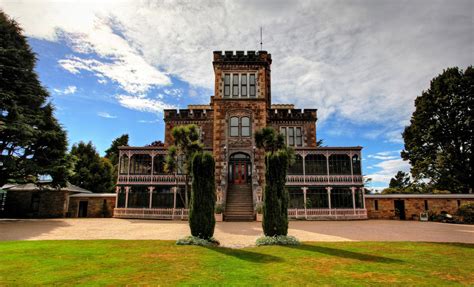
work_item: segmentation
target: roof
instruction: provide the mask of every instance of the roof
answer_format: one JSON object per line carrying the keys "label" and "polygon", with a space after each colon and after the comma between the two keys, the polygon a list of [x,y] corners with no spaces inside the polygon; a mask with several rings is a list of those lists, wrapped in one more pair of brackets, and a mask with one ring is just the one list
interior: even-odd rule
{"label": "roof", "polygon": [[365,198],[383,199],[386,198],[390,199],[407,198],[422,198],[443,199],[458,199],[465,198],[474,199],[474,194],[368,194],[370,195],[365,195]]}
{"label": "roof", "polygon": [[77,193],[79,194],[74,194],[69,197],[71,197],[78,198],[76,197],[83,198],[95,198],[100,197],[98,198],[105,197],[116,197],[116,193],[93,193],[89,194],[81,193]]}
{"label": "roof", "polygon": [[[33,183],[27,183],[25,184],[13,184],[5,185],[1,188],[10,191],[37,191],[46,189],[51,190],[56,190],[56,188],[54,188],[47,184],[41,185],[40,185]],[[60,189],[61,191],[65,191],[77,193],[92,193],[92,192],[69,183],[67,183],[65,187],[61,187]]]}

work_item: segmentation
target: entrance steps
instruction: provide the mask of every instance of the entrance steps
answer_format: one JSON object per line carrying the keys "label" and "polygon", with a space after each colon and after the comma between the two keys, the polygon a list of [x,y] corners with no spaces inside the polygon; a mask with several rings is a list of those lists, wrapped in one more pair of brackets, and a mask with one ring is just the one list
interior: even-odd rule
{"label": "entrance steps", "polygon": [[251,186],[247,184],[235,184],[229,186],[227,194],[226,206],[224,214],[224,221],[254,221],[254,213],[252,193]]}

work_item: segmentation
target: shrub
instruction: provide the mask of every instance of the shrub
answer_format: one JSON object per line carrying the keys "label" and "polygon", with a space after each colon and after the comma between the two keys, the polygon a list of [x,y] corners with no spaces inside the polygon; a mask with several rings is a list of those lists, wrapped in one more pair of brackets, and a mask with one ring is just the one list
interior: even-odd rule
{"label": "shrub", "polygon": [[177,240],[176,245],[188,245],[207,246],[217,246],[220,244],[219,241],[218,241],[212,237],[208,239],[203,239],[198,237],[192,236],[187,236],[187,237]]}
{"label": "shrub", "polygon": [[222,204],[217,204],[215,207],[215,213],[218,214],[222,214],[224,210],[224,208]]}
{"label": "shrub", "polygon": [[266,153],[266,170],[265,177],[266,183],[265,187],[263,211],[263,220],[262,225],[265,236],[287,235],[288,227],[288,193],[285,187],[286,179],[286,168],[289,164],[289,154],[284,148],[275,153]]}
{"label": "shrub", "polygon": [[474,203],[466,203],[468,204],[464,204],[458,209],[457,214],[458,215],[462,217],[464,223],[474,223]]}
{"label": "shrub", "polygon": [[278,236],[265,236],[261,237],[256,240],[256,245],[258,246],[273,245],[300,245],[300,243],[298,239],[292,236],[276,235]]}
{"label": "shrub", "polygon": [[258,214],[262,214],[263,210],[263,205],[262,203],[258,203],[256,206],[256,211]]}
{"label": "shrub", "polygon": [[191,202],[189,214],[189,223],[192,235],[204,239],[209,239],[214,235],[215,221],[215,216],[214,216],[216,196],[215,191],[215,184],[214,175],[215,165],[213,157],[209,152],[198,152],[194,154],[192,161],[192,185]]}

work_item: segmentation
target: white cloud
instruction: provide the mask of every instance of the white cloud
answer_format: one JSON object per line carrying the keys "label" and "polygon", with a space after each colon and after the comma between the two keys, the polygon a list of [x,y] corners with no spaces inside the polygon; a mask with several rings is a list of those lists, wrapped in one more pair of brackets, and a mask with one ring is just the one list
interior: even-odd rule
{"label": "white cloud", "polygon": [[161,122],[161,120],[157,120],[159,119],[155,120],[140,120],[137,122],[142,123],[149,124],[153,124]]}
{"label": "white cloud", "polygon": [[67,86],[66,88],[62,89],[58,89],[56,88],[52,90],[57,94],[62,95],[74,94],[77,90],[77,87],[75,86]]}
{"label": "white cloud", "polygon": [[388,183],[393,176],[399,171],[409,172],[410,166],[408,162],[401,159],[392,159],[379,162],[373,166],[380,169],[378,171],[366,176],[373,179],[371,180],[374,182],[384,183],[388,185]]}
{"label": "white cloud", "polygon": [[116,97],[120,104],[125,107],[131,109],[144,112],[157,113],[162,113],[164,109],[176,109],[176,106],[167,104],[162,101],[153,99],[147,98],[143,95],[136,96],[134,95],[117,95]]}
{"label": "white cloud", "polygon": [[104,118],[113,119],[117,118],[117,116],[112,115],[107,112],[98,112],[97,115]]}
{"label": "white cloud", "polygon": [[94,53],[99,56],[98,63],[86,58],[69,58],[62,62],[62,66],[72,72],[91,71],[118,83],[129,93],[144,93],[152,86],[169,85],[169,75],[175,75],[192,86],[213,90],[212,50],[258,50],[259,26],[264,28],[264,48],[272,53],[272,97],[274,101],[294,103],[298,106],[318,108],[319,119],[324,122],[332,113],[356,123],[376,123],[383,127],[381,136],[391,142],[400,143],[399,132],[413,110],[413,99],[429,86],[429,81],[446,67],[453,66],[465,67],[474,61],[472,23],[473,1],[463,0],[453,2],[439,1],[415,1],[405,2],[383,1],[374,5],[374,1],[321,1],[304,2],[228,1],[223,2],[195,1],[178,4],[174,2],[110,1],[84,2],[52,2],[10,1],[2,2],[3,9],[18,20],[29,36],[57,41],[61,30],[75,51],[82,53]]}

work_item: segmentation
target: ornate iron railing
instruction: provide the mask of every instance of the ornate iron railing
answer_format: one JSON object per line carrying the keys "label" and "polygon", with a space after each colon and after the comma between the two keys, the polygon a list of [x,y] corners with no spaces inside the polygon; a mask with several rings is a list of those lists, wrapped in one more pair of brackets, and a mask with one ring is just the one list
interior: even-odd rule
{"label": "ornate iron railing", "polygon": [[146,219],[169,219],[184,220],[188,219],[189,209],[179,208],[181,209],[165,208],[114,208],[114,218],[123,218]]}

